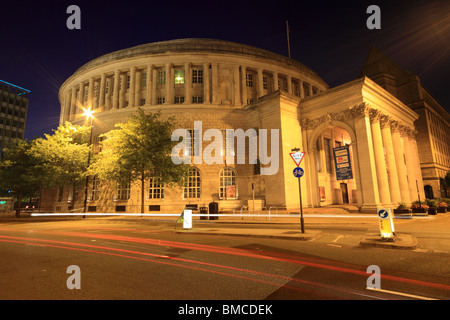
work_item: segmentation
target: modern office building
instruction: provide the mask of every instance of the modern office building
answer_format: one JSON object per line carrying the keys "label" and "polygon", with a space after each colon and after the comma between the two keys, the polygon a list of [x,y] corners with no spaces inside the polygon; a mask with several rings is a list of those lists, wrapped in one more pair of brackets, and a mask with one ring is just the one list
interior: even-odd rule
{"label": "modern office building", "polygon": [[0,153],[7,144],[10,141],[15,138],[23,139],[24,137],[27,114],[30,90],[28,90],[18,86],[2,80],[0,80]]}
{"label": "modern office building", "polygon": [[446,110],[423,85],[418,76],[402,68],[376,47],[372,47],[368,57],[361,71],[361,76],[368,76],[420,116],[415,122],[416,134],[420,162],[426,197],[431,198],[450,197],[450,186],[446,186],[444,178],[446,174],[450,171],[450,115]]}
{"label": "modern office building", "polygon": [[[140,107],[147,112],[160,110],[164,116],[175,116],[178,127],[195,136],[196,131],[200,136],[209,129],[217,129],[222,132],[241,129],[256,140],[247,139],[243,164],[231,159],[241,150],[223,149],[220,155],[223,161],[211,163],[193,161],[186,185],[171,189],[159,183],[156,177],[147,182],[145,193],[146,211],[179,212],[187,205],[202,207],[213,201],[218,202],[220,210],[239,210],[245,206],[251,209],[263,207],[299,209],[298,179],[293,176],[293,170],[296,166],[290,155],[294,148],[306,153],[301,163],[305,175],[300,179],[302,190],[302,204],[306,207],[318,207],[333,204],[353,204],[361,210],[374,212],[380,206],[394,207],[400,202],[409,203],[424,195],[414,123],[420,117],[412,109],[374,81],[365,76],[331,89],[314,71],[301,63],[266,50],[227,41],[207,39],[182,39],[141,45],[104,55],[85,64],[63,83],[59,92],[61,107],[60,122],[70,121],[75,124],[84,124],[83,109],[92,108],[95,112],[93,133],[95,137],[114,128],[114,123],[123,122]],[[88,195],[89,211],[106,212],[140,212],[140,189],[133,185],[117,186],[116,191],[103,189],[99,180],[91,179]],[[83,192],[75,190],[69,186],[56,192],[51,206],[56,212],[83,208]],[[208,143],[192,139],[191,149],[184,150],[184,155],[194,158],[194,150],[207,151]],[[268,153],[263,155],[259,144],[257,161],[251,161],[251,141],[262,141]]]}

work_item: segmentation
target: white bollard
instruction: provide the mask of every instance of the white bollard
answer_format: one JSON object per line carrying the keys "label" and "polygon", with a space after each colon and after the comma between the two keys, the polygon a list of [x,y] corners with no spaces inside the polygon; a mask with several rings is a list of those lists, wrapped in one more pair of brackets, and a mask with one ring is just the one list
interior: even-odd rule
{"label": "white bollard", "polygon": [[192,227],[192,210],[188,209],[185,209],[183,212],[183,228],[186,229],[191,229]]}

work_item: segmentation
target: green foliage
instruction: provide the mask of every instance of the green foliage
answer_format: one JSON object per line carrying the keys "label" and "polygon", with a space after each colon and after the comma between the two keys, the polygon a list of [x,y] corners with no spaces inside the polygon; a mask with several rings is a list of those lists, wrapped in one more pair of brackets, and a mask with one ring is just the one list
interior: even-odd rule
{"label": "green foliage", "polygon": [[90,131],[89,127],[73,125],[67,122],[55,130],[53,135],[45,134],[45,138],[38,138],[33,141],[29,153],[36,159],[42,185],[47,188],[56,187],[60,187],[79,183],[83,181],[87,167],[87,159],[89,150],[88,139]]}
{"label": "green foliage", "polygon": [[20,216],[20,205],[22,197],[35,195],[40,190],[40,181],[36,174],[37,170],[37,161],[30,155],[29,151],[31,147],[31,143],[26,140],[14,139],[7,146],[3,151],[2,157],[0,161],[0,189],[9,190],[16,196],[18,205],[16,216]]}
{"label": "green foliage", "polygon": [[144,181],[150,177],[160,177],[162,183],[168,185],[181,184],[186,175],[188,166],[184,164],[179,165],[175,165],[170,157],[172,149],[177,144],[171,140],[171,135],[174,128],[174,118],[170,118],[166,120],[161,120],[161,112],[151,113],[146,114],[140,107],[137,114],[131,116],[127,123],[116,124],[116,129],[102,135],[104,139],[102,143],[102,151],[95,156],[92,164],[89,169],[89,175],[97,175],[101,180],[121,184],[128,182],[140,182],[141,186],[144,186]]}

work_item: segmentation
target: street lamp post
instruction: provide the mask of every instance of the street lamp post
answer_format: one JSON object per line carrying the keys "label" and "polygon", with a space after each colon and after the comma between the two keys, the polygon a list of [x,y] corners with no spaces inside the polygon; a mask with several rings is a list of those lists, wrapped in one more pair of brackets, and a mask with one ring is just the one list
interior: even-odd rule
{"label": "street lamp post", "polygon": [[[91,151],[90,149],[92,145],[93,123],[93,111],[92,111],[89,109],[87,109],[84,114],[89,120],[90,117],[90,132],[89,149],[88,154],[87,167],[89,167],[90,163]],[[86,174],[85,183],[85,189],[84,206],[83,213],[86,213],[87,209],[87,204],[88,184],[88,177]],[[85,218],[85,215],[83,215],[83,218]]]}

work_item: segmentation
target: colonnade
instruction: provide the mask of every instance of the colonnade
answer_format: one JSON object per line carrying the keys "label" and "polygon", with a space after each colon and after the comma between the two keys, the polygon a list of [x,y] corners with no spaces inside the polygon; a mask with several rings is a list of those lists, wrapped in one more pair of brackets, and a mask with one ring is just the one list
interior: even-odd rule
{"label": "colonnade", "polygon": [[[152,64],[145,67],[134,67],[105,72],[96,77],[90,77],[69,88],[61,98],[62,112],[61,121],[73,121],[82,115],[84,109],[89,108],[100,111],[130,107],[148,105],[181,103],[186,104],[196,103],[213,104],[224,104],[221,89],[230,92],[227,103],[237,106],[246,105],[271,92],[281,89],[302,98],[308,97],[322,90],[297,76],[240,65],[235,65],[231,71],[231,75],[220,74],[219,63],[214,62],[198,64],[188,63],[181,64],[167,63],[163,65],[156,65]],[[184,72],[183,82],[175,85],[175,70]],[[182,100],[175,100],[177,96],[182,96]],[[195,81],[192,80],[195,72]]]}

